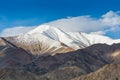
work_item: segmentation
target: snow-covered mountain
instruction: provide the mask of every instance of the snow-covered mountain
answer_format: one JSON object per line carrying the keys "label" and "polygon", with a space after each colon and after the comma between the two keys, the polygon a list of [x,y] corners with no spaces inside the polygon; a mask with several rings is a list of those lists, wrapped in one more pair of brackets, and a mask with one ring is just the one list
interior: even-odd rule
{"label": "snow-covered mountain", "polygon": [[39,26],[33,30],[23,35],[21,35],[14,37],[8,37],[7,40],[20,47],[24,48],[24,49],[29,51],[35,54],[44,54],[53,53],[51,54],[60,53],[67,52],[83,48],[87,47],[91,45],[99,43],[103,43],[104,45],[104,43],[108,44],[119,43],[120,41],[120,40],[114,40],[108,37],[99,35],[92,34],[88,34],[80,32],[65,32],[65,31],[55,27],[47,25],[41,25]]}

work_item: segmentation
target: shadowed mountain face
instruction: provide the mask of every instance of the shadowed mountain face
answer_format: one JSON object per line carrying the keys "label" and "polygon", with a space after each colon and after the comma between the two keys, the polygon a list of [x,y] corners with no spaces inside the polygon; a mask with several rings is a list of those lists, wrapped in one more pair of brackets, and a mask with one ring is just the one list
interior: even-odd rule
{"label": "shadowed mountain face", "polygon": [[33,56],[29,53],[23,49],[18,47],[15,45],[14,45],[5,39],[4,38],[2,39],[6,45],[4,45],[0,46],[1,47],[0,54],[0,61],[1,65],[0,63],[0,68],[8,68],[13,67],[11,68],[15,67],[19,67],[26,64],[31,63],[33,59]]}
{"label": "shadowed mountain face", "polygon": [[[11,43],[5,39],[2,39],[2,44],[0,47],[0,74],[5,74],[0,76],[2,76],[1,79],[5,80],[19,80],[20,76],[22,80],[28,80],[29,78],[33,78],[30,80],[69,80],[82,75],[86,75],[99,69],[107,64],[111,64],[114,63],[119,64],[120,62],[120,44],[107,45],[105,44],[97,44],[90,46],[86,48],[75,51],[69,52],[64,54],[59,53],[53,56],[49,55],[40,55],[42,56],[36,55],[32,55],[32,53],[28,52],[22,48],[19,47]],[[16,75],[16,77],[15,77],[11,75]],[[11,79],[8,79],[9,78]]]}
{"label": "shadowed mountain face", "polygon": [[120,80],[120,64],[110,64],[108,65],[107,65],[96,71],[87,75],[85,75],[78,77],[74,79],[71,80]]}
{"label": "shadowed mountain face", "polygon": [[5,68],[4,69],[0,69],[0,80],[36,80],[36,79],[35,75],[27,71],[19,69]]}
{"label": "shadowed mountain face", "polygon": [[[66,54],[58,54],[54,56],[43,58],[47,61],[44,61],[49,63],[45,64],[40,63],[39,66],[40,64],[46,66],[47,66],[48,70],[52,69],[49,67],[52,67],[53,70],[46,74],[40,77],[41,80],[69,80],[73,78],[78,75],[87,74],[91,72],[93,72],[97,70],[107,64],[116,63],[120,63],[120,58],[119,60],[118,56],[113,56],[114,53],[119,52],[118,50],[120,49],[120,44],[115,44],[111,46],[104,44],[98,44],[91,46],[84,49],[79,50],[72,52],[70,52]],[[79,69],[77,70],[77,67],[76,69],[76,73],[73,71],[69,70],[69,69],[74,66],[78,67]],[[37,60],[43,61],[44,60],[40,60],[44,57],[41,58]],[[67,70],[68,68],[68,71],[63,70],[63,68]],[[50,64],[52,60],[52,62],[54,63]],[[69,74],[65,73],[68,72]],[[50,66],[48,66],[49,64]]]}

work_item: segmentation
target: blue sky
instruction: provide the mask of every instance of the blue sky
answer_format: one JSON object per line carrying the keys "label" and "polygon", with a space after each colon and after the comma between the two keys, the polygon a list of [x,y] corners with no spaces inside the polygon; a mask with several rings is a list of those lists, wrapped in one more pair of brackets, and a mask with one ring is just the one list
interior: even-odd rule
{"label": "blue sky", "polygon": [[[120,1],[118,0],[1,0],[0,3],[0,31],[2,32],[4,29],[19,26],[33,26],[38,25],[49,22],[60,19],[68,17],[68,16],[73,17],[88,15],[89,15],[93,18],[99,18],[103,15],[110,11],[114,11],[115,12],[120,11],[120,5],[119,7]],[[118,31],[113,33],[109,33],[109,30],[106,35],[107,35],[113,38],[120,38],[119,33],[119,29]]]}

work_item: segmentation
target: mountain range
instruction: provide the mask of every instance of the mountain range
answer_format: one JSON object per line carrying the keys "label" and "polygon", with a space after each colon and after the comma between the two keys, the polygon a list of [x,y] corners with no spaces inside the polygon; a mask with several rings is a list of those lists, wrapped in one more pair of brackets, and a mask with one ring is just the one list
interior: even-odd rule
{"label": "mountain range", "polygon": [[6,37],[1,37],[0,40],[0,80],[120,80],[119,74],[120,66],[120,41],[119,39],[115,40],[108,37],[95,34],[89,34],[81,32],[66,32],[63,30],[47,25],[42,25],[27,33],[22,35]]}
{"label": "mountain range", "polygon": [[7,37],[6,39],[17,46],[22,48],[36,55],[47,54],[55,55],[57,53],[65,53],[71,51],[75,51],[75,50],[84,48],[94,44],[100,43],[102,44],[106,43],[104,44],[108,44],[110,45],[114,43],[119,43],[120,41],[119,39],[115,40],[112,39],[108,37],[95,34],[88,34],[81,32],[66,32],[58,28],[47,25],[43,25],[39,26],[33,30],[28,32],[28,33],[22,35],[11,37]]}

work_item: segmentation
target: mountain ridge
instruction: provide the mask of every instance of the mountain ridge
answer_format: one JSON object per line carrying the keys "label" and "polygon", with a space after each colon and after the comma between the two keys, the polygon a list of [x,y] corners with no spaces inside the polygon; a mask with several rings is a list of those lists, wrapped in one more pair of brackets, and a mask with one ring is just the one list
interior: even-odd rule
{"label": "mountain ridge", "polygon": [[104,44],[108,44],[110,45],[114,43],[119,43],[120,41],[120,40],[114,40],[108,37],[100,35],[87,34],[82,32],[65,32],[62,30],[58,28],[52,26],[46,25],[40,25],[40,26],[34,29],[23,35],[21,35],[13,37],[7,37],[6,39],[12,43],[16,45],[25,49],[25,50],[29,51],[34,54],[37,55],[49,54],[54,55],[57,53],[65,53],[71,51],[75,51],[75,50],[84,48],[94,44],[98,44],[99,43]]}

